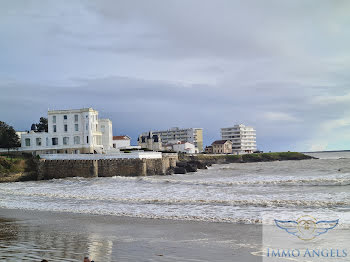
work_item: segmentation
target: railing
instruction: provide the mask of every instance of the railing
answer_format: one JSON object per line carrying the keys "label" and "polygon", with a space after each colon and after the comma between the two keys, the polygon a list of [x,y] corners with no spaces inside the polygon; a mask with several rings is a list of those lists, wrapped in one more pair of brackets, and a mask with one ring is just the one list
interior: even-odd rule
{"label": "railing", "polygon": [[162,153],[160,152],[131,152],[133,153],[129,153],[107,154],[42,154],[41,153],[40,158],[48,160],[92,160],[113,159],[161,159],[162,157]]}

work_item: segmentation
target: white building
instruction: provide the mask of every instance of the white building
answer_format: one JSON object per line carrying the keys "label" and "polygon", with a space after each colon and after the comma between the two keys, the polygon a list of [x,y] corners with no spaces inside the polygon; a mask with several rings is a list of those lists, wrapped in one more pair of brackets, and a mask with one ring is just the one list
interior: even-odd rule
{"label": "white building", "polygon": [[119,149],[119,148],[123,149],[121,148],[130,148],[130,144],[131,138],[129,136],[123,135],[125,136],[113,136],[113,148]]}
{"label": "white building", "polygon": [[111,148],[112,148],[112,122],[108,119],[98,119],[98,111],[91,108],[83,108],[85,109],[61,110],[54,110],[48,111],[48,132],[36,132],[32,131],[21,135],[21,151],[25,151],[32,152],[36,154],[75,153],[75,154],[84,153],[103,153]]}
{"label": "white building", "polygon": [[187,153],[190,154],[199,153],[198,150],[199,149],[195,147],[195,145],[189,142],[178,141],[174,141],[167,144],[166,148],[169,150],[171,150],[177,152]]}
{"label": "white building", "polygon": [[221,128],[221,134],[222,140],[230,140],[232,143],[232,147],[233,153],[241,154],[244,153],[251,153],[255,151],[257,151],[256,142],[256,132],[254,128],[253,127],[249,127],[242,124],[238,125],[234,125],[233,127],[224,128]]}
{"label": "white building", "polygon": [[167,144],[174,140],[179,141],[193,143],[200,153],[201,152],[203,151],[203,129],[201,128],[185,128],[181,129],[181,128],[176,127],[168,130],[160,131],[152,131],[153,134],[159,135],[163,143],[163,144]]}

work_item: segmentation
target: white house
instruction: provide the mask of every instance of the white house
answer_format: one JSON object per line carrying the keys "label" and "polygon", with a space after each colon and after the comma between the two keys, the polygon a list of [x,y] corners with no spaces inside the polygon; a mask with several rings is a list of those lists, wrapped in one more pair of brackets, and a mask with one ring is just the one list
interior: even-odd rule
{"label": "white house", "polygon": [[232,143],[232,147],[233,153],[239,154],[246,153],[251,153],[257,150],[256,143],[256,132],[254,128],[253,127],[249,127],[242,124],[238,125],[234,125],[233,127],[224,128],[221,128],[221,134],[222,140],[230,140]]}
{"label": "white house", "polygon": [[181,141],[177,141],[174,143],[170,142],[170,145],[173,151],[178,152],[188,153],[191,154],[198,153],[199,151],[198,149],[193,143]]}
{"label": "white house", "polygon": [[108,119],[98,119],[98,111],[91,108],[82,108],[84,109],[60,110],[54,110],[48,111],[48,132],[38,132],[32,131],[21,135],[21,151],[32,152],[36,154],[75,153],[75,154],[84,153],[103,153],[112,147],[112,122]]}
{"label": "white house", "polygon": [[128,148],[130,147],[130,143],[131,139],[129,136],[125,135],[121,136],[113,136],[113,148],[117,148],[115,149],[122,148]]}

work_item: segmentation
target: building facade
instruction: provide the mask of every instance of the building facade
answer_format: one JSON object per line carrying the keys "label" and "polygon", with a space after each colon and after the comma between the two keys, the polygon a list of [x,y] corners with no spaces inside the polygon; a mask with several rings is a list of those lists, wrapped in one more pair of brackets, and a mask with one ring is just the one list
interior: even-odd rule
{"label": "building facade", "polygon": [[116,149],[123,148],[128,148],[130,147],[130,143],[131,139],[129,136],[123,135],[125,136],[113,136],[113,148],[118,148]]}
{"label": "building facade", "polygon": [[153,134],[159,135],[163,143],[163,144],[167,144],[174,140],[179,141],[193,143],[200,153],[201,152],[203,151],[203,129],[201,128],[186,128],[182,129],[177,127],[162,131],[152,131]]}
{"label": "building facade", "polygon": [[193,144],[189,142],[177,141],[171,141],[170,143],[165,145],[164,148],[167,150],[171,150],[171,151],[184,153],[193,154],[198,153],[198,148]]}
{"label": "building facade", "polygon": [[138,144],[143,150],[143,148],[155,151],[161,151],[163,150],[162,141],[159,135],[155,134],[150,131],[150,132],[140,135],[138,139]]}
{"label": "building facade", "polygon": [[231,154],[232,152],[232,142],[229,140],[217,140],[212,143],[212,149],[214,154]]}
{"label": "building facade", "polygon": [[73,153],[77,154],[82,153],[102,153],[108,150],[112,147],[112,122],[108,119],[98,119],[98,111],[91,108],[82,108],[84,109],[60,110],[54,110],[48,111],[48,132],[38,132],[32,131],[21,135],[21,150],[31,152],[38,154]]}
{"label": "building facade", "polygon": [[233,127],[224,128],[221,128],[221,136],[222,140],[230,140],[232,143],[232,147],[233,153],[241,154],[244,153],[252,153],[256,151],[257,151],[256,140],[256,131],[253,127],[249,127],[242,124],[238,125],[234,125]]}
{"label": "building facade", "polygon": [[213,146],[206,146],[205,149],[205,153],[210,154],[214,153],[213,152]]}

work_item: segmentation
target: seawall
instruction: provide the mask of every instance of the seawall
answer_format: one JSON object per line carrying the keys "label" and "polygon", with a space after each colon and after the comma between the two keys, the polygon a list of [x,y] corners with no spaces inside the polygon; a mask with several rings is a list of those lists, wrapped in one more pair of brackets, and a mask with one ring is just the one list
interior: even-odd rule
{"label": "seawall", "polygon": [[176,163],[178,159],[177,154],[164,154],[162,158],[154,159],[105,159],[83,160],[56,160],[40,159],[38,162],[38,180],[54,179],[70,177],[83,177],[87,178],[92,177],[101,177],[124,176],[141,176],[164,175],[168,174],[169,170],[176,166]]}

